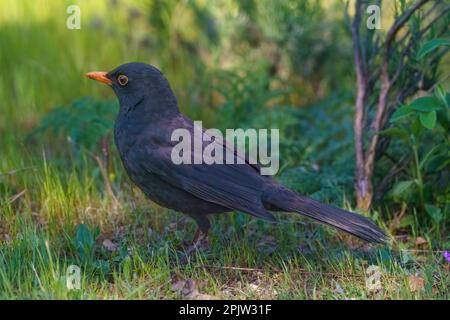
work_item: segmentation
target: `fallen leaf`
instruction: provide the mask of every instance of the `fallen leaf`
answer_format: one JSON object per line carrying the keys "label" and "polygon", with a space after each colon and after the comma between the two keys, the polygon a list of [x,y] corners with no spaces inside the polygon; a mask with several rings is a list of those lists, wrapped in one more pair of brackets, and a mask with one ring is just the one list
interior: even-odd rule
{"label": "fallen leaf", "polygon": [[111,240],[107,239],[106,239],[102,242],[102,246],[107,250],[113,252],[111,251],[116,251],[118,247],[118,244],[113,243]]}
{"label": "fallen leaf", "polygon": [[414,293],[423,289],[425,284],[425,280],[418,276],[412,275],[408,277],[409,287],[411,292]]}
{"label": "fallen leaf", "polygon": [[415,242],[416,246],[418,246],[423,245],[428,243],[427,240],[422,237],[420,237],[420,236],[416,238],[416,244]]}
{"label": "fallen leaf", "polygon": [[197,290],[195,281],[191,279],[186,279],[188,280],[180,280],[173,284],[171,288],[172,292],[181,292],[181,293],[185,298],[190,299],[195,299],[199,294],[198,290]]}
{"label": "fallen leaf", "polygon": [[180,280],[174,283],[171,288],[171,291],[176,292],[180,292],[183,296],[184,298],[192,300],[218,300],[219,298],[215,296],[202,293],[198,291],[196,282],[192,279],[187,279],[185,280]]}
{"label": "fallen leaf", "polygon": [[10,198],[9,201],[10,204],[14,202],[19,198],[25,194],[26,190],[22,190],[22,191],[15,195]]}
{"label": "fallen leaf", "polygon": [[271,285],[258,280],[256,281],[248,284],[247,287],[247,291],[249,291],[253,293],[258,299],[262,298],[263,299],[272,299],[276,297],[277,297],[278,293],[274,288],[270,286]]}
{"label": "fallen leaf", "polygon": [[0,240],[2,240],[1,238],[3,238],[4,243],[6,244],[10,244],[12,242],[11,239],[10,235],[7,233],[6,233],[1,237],[0,235]]}
{"label": "fallen leaf", "polygon": [[248,286],[248,288],[249,290],[254,292],[258,291],[259,287],[260,286],[254,283],[250,283]]}
{"label": "fallen leaf", "polygon": [[172,285],[171,290],[171,291],[176,292],[182,290],[186,282],[185,280],[181,280],[176,282]]}
{"label": "fallen leaf", "polygon": [[118,239],[124,239],[126,237],[127,233],[127,231],[125,227],[123,226],[121,226],[114,230],[114,234],[113,238],[117,240]]}
{"label": "fallen leaf", "polygon": [[336,294],[340,295],[344,295],[344,291],[341,285],[337,282],[335,282],[335,289],[332,291]]}
{"label": "fallen leaf", "polygon": [[187,279],[185,282],[185,284],[182,290],[182,293],[184,296],[192,298],[199,294],[197,289],[196,282],[192,279]]}

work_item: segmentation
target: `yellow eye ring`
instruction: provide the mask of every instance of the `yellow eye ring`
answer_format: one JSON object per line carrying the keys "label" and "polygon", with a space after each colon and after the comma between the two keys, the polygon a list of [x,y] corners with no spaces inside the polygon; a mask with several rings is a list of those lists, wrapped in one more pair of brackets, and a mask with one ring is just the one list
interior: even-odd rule
{"label": "yellow eye ring", "polygon": [[128,81],[128,77],[124,75],[119,75],[117,78],[118,83],[122,86],[123,86],[127,85]]}

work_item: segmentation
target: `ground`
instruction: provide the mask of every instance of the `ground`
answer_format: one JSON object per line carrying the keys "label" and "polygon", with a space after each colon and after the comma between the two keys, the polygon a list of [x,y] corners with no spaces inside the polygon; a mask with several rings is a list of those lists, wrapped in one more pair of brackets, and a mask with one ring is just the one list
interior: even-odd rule
{"label": "ground", "polygon": [[[157,206],[147,201],[137,189],[130,187],[128,196],[119,195],[119,205],[105,198],[91,199],[87,202],[88,191],[75,190],[76,179],[72,178],[67,189],[59,181],[47,181],[53,176],[48,166],[42,174],[47,178],[31,185],[36,189],[27,189],[3,200],[0,254],[0,298],[19,298],[146,299],[349,299],[375,299],[448,298],[449,270],[441,252],[429,251],[426,238],[397,237],[387,246],[373,246],[342,233],[301,218],[294,214],[279,215],[280,223],[275,225],[238,213],[213,217],[210,244],[193,253],[183,263],[184,251],[191,243],[195,228],[194,222],[181,214]],[[67,285],[67,268],[71,265],[79,266],[81,274],[80,289],[71,289]],[[39,205],[33,197],[45,194],[45,189],[50,191]],[[371,271],[370,266],[379,266],[379,278],[376,269]],[[64,216],[60,210],[68,210]]]}

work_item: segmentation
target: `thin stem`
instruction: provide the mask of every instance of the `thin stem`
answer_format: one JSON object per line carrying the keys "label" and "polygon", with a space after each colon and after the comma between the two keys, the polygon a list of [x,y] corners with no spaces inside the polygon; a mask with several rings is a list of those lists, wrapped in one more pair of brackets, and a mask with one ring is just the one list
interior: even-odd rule
{"label": "thin stem", "polygon": [[416,173],[417,184],[419,189],[419,193],[421,204],[422,209],[424,209],[424,202],[423,185],[423,181],[421,171],[419,158],[417,145],[415,139],[414,140],[412,146],[414,157]]}

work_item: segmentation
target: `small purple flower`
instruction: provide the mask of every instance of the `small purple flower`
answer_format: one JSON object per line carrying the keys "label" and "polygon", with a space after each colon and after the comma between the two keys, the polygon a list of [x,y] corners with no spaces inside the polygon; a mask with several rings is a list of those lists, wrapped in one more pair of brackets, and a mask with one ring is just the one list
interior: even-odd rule
{"label": "small purple flower", "polygon": [[443,255],[445,259],[449,264],[450,262],[450,252],[446,250],[447,251],[444,251]]}

